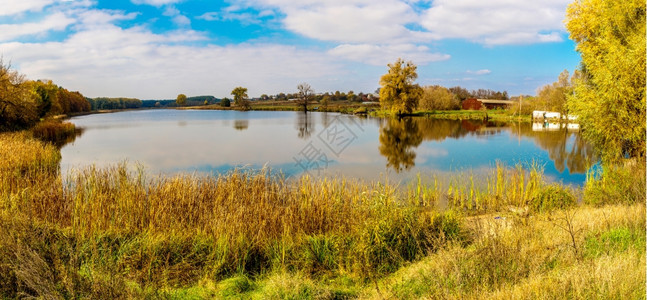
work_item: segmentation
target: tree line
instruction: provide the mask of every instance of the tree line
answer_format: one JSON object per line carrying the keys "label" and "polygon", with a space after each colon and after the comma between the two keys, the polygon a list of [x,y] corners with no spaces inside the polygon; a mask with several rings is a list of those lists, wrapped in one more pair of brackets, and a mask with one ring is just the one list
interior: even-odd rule
{"label": "tree line", "polygon": [[115,98],[99,97],[97,98],[88,98],[88,102],[89,102],[91,106],[91,110],[104,110],[127,109],[135,109],[143,107],[143,103],[141,100],[134,98]]}
{"label": "tree line", "polygon": [[91,106],[87,99],[80,93],[76,91],[70,91],[53,83],[52,81],[28,80],[24,75],[13,69],[0,58],[0,130],[13,130],[25,128],[32,126],[41,119],[58,115],[91,111]]}

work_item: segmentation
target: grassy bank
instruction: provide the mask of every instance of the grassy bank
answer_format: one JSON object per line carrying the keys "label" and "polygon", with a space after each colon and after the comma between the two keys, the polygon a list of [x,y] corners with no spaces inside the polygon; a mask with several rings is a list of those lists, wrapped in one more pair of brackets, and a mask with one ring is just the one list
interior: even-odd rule
{"label": "grassy bank", "polygon": [[[34,139],[31,133],[0,134],[0,295],[7,298],[27,297],[154,298],[407,298],[430,297],[465,298],[553,297],[596,298],[638,298],[644,294],[645,254],[645,176],[628,176],[641,170],[642,165],[606,170],[580,190],[544,183],[540,169],[499,166],[486,178],[459,177],[445,186],[432,182],[418,182],[406,187],[374,182],[339,179],[309,179],[287,181],[268,172],[234,172],[219,176],[197,176],[149,177],[144,170],[132,171],[124,164],[105,169],[89,168],[70,173],[69,178],[61,178],[58,171],[59,152],[55,146]],[[631,197],[611,198],[621,189]],[[617,185],[620,179],[632,189]],[[439,210],[441,201],[448,209]]]}

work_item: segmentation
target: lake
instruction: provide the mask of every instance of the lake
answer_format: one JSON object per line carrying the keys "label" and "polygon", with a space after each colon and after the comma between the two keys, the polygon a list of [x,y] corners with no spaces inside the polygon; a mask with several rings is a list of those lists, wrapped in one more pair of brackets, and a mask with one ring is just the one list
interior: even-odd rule
{"label": "lake", "polygon": [[585,173],[595,161],[592,147],[583,141],[577,129],[544,124],[486,122],[471,120],[443,120],[421,117],[401,118],[369,118],[335,113],[263,111],[176,110],[158,109],[87,115],[71,118],[71,122],[83,129],[83,133],[61,149],[61,170],[66,173],[70,168],[79,169],[89,165],[106,166],[124,161],[141,163],[150,174],[200,173],[211,174],[227,172],[233,169],[259,169],[265,166],[289,176],[297,176],[308,173],[312,176],[341,176],[366,180],[392,179],[406,181],[420,174],[444,175],[463,171],[478,172],[491,169],[498,162],[508,165],[536,163],[543,166],[545,175],[549,180],[578,185],[585,181]]}

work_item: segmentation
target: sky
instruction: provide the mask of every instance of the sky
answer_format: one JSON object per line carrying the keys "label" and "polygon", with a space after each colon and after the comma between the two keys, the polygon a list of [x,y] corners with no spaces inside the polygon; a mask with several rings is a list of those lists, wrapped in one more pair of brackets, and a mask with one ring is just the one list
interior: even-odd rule
{"label": "sky", "polygon": [[49,79],[61,86],[89,97],[133,97],[141,99],[174,99],[180,92],[189,96],[213,95],[219,98],[231,97],[230,92],[237,86],[247,87],[250,97],[296,92],[298,83],[307,82],[317,92],[349,91],[371,93],[379,87],[379,77],[388,71],[387,64],[401,58],[417,65],[419,85],[461,86],[470,89],[506,90],[511,95],[535,95],[538,88],[555,81],[562,70],[574,71],[581,60],[564,26],[566,7],[572,0],[305,0],[249,0],[233,1],[199,0],[0,0],[0,53],[4,61],[30,79]]}

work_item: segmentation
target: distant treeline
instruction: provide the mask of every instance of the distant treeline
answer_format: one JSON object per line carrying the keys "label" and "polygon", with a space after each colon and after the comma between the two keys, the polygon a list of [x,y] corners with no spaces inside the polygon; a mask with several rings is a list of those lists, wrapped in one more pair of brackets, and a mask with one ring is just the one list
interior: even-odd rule
{"label": "distant treeline", "polygon": [[[198,106],[205,105],[205,101],[207,101],[207,104],[212,104],[219,103],[221,100],[213,96],[207,95],[199,96],[188,97],[185,106]],[[167,107],[177,107],[176,99],[167,99],[165,100],[142,100],[142,108]]]}
{"label": "distant treeline", "polygon": [[141,100],[134,98],[114,98],[100,97],[98,98],[89,98],[87,99],[90,104],[92,110],[101,110],[124,109],[134,109],[143,107],[143,104]]}

